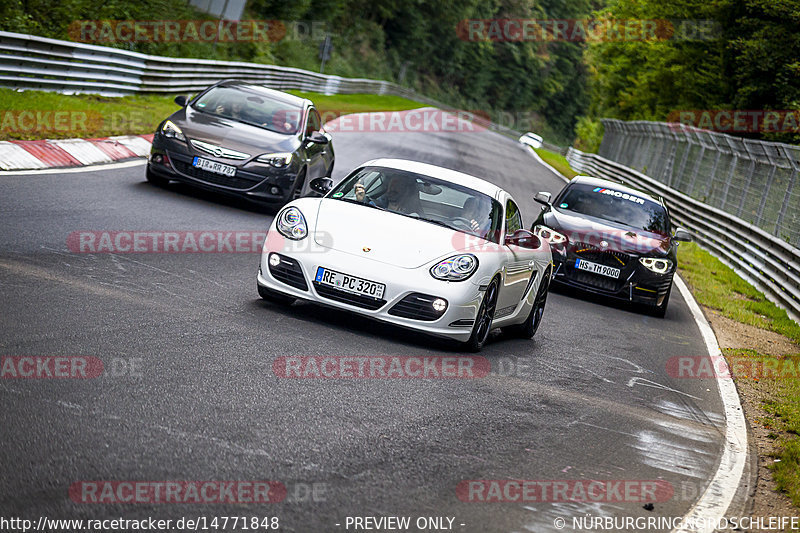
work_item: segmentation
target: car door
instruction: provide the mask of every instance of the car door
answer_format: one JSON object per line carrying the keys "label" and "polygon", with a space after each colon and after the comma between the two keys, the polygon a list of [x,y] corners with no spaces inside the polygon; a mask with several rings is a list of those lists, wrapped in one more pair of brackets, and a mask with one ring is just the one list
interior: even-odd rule
{"label": "car door", "polygon": [[327,169],[326,164],[326,152],[329,144],[316,143],[310,140],[310,135],[321,130],[321,122],[320,115],[314,107],[310,107],[308,112],[304,134],[304,141],[308,170],[308,181],[325,175]]}
{"label": "car door", "polygon": [[[532,250],[515,245],[505,244],[504,248],[506,257],[503,269],[503,280],[495,316],[496,320],[512,314],[524,296],[529,285],[535,263],[534,258],[535,254]],[[520,211],[515,202],[509,197],[506,202],[505,209],[505,236],[513,235],[515,231],[524,228]]]}

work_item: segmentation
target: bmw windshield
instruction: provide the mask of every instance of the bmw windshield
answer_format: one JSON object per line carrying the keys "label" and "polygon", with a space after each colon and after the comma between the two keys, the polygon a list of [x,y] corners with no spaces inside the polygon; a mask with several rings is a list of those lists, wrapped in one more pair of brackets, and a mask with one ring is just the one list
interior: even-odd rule
{"label": "bmw windshield", "polygon": [[502,209],[499,202],[484,194],[469,188],[423,175],[401,170],[375,166],[370,166],[359,170],[344,180],[329,193],[327,197],[389,211],[449,228],[495,242],[499,242]]}
{"label": "bmw windshield", "polygon": [[663,235],[669,235],[668,216],[663,206],[646,198],[609,188],[597,187],[586,184],[574,184],[567,188],[554,203],[555,207],[561,210],[573,212],[606,220],[633,228]]}

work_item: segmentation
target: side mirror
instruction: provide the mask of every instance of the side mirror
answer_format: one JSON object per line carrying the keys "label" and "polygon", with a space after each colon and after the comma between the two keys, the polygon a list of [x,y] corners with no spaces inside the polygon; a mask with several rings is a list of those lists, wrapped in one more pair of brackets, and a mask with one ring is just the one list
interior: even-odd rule
{"label": "side mirror", "polygon": [[694,240],[692,235],[686,230],[682,228],[677,228],[673,237],[673,240],[683,242],[690,242]]}
{"label": "side mirror", "polygon": [[506,236],[505,243],[507,245],[513,245],[530,249],[538,249],[541,245],[541,240],[530,231],[523,229],[519,229],[509,236]]}
{"label": "side mirror", "polygon": [[540,191],[534,196],[534,200],[544,205],[549,206],[551,205],[551,194],[548,192]]}
{"label": "side mirror", "polygon": [[306,140],[313,143],[322,144],[328,144],[330,141],[328,137],[319,131],[315,131],[308,136]]}
{"label": "side mirror", "polygon": [[175,97],[174,102],[178,105],[182,107],[186,106],[188,101],[186,96],[184,95],[179,95]]}
{"label": "side mirror", "polygon": [[328,177],[322,177],[311,180],[308,184],[311,190],[324,195],[328,193],[333,187],[334,183],[332,179]]}

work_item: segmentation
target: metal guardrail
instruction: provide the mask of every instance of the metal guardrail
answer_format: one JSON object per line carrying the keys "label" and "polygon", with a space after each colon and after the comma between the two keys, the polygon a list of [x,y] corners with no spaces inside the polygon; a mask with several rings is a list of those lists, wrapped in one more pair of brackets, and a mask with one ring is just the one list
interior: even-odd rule
{"label": "metal guardrail", "polygon": [[52,91],[64,93],[93,93],[108,96],[119,96],[138,93],[182,93],[198,91],[217,81],[233,78],[260,83],[279,90],[292,89],[330,94],[351,94],[355,93],[388,94],[411,97],[424,103],[439,104],[408,89],[382,80],[351,78],[320,74],[296,68],[254,63],[154,56],[113,48],[0,31],[0,85],[13,88]]}
{"label": "metal guardrail", "polygon": [[[24,90],[42,90],[69,94],[90,93],[108,96],[120,96],[142,93],[186,93],[197,92],[218,81],[233,78],[258,83],[279,90],[290,89],[328,94],[355,94],[359,93],[400,96],[442,109],[453,111],[452,107],[417,93],[412,90],[387,81],[326,75],[296,68],[254,63],[154,56],[113,48],[8,32],[0,31],[0,86]],[[472,122],[504,135],[517,138],[523,133],[476,116]]]}
{"label": "metal guardrail", "polygon": [[567,154],[567,160],[576,171],[625,183],[663,197],[677,223],[694,233],[696,241],[763,293],[772,301],[784,309],[793,320],[800,322],[800,250],[741,219],[691,197],[638,171],[595,154],[589,154],[570,148]]}
{"label": "metal guardrail", "polygon": [[800,246],[800,187],[797,182],[800,171],[800,146],[742,138],[677,123],[667,123],[603,119],[605,133],[598,153],[604,157],[642,171],[653,178],[700,201],[734,215],[795,246]]}

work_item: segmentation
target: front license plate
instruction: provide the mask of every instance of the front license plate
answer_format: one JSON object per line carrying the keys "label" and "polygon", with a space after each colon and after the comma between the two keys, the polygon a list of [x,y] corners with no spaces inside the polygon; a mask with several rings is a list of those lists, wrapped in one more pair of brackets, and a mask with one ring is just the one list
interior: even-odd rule
{"label": "front license plate", "polygon": [[222,164],[217,162],[198,157],[194,157],[192,165],[197,168],[214,173],[231,177],[235,175],[236,171],[236,167],[229,165]]}
{"label": "front license plate", "polygon": [[613,278],[619,278],[620,274],[620,269],[603,265],[580,259],[576,259],[575,266],[576,269],[582,270],[605,276]]}
{"label": "front license plate", "polygon": [[385,285],[375,282],[341,273],[322,267],[318,267],[315,278],[316,282],[348,292],[371,297],[378,299],[382,299],[385,289]]}

